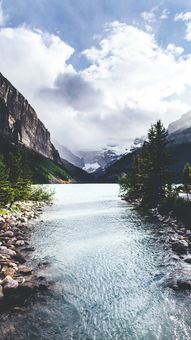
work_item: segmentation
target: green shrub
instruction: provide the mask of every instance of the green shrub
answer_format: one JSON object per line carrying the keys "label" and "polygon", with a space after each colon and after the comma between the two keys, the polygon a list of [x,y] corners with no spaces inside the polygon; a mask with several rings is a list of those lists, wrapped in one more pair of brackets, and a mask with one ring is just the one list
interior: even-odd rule
{"label": "green shrub", "polygon": [[33,201],[42,201],[50,203],[53,199],[54,191],[47,188],[43,186],[34,186],[30,188],[32,189],[31,190],[30,194],[29,199]]}

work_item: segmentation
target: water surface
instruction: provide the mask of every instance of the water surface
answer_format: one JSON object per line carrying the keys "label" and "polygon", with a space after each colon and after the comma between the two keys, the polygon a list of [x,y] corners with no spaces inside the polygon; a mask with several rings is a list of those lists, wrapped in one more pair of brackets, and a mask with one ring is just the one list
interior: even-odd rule
{"label": "water surface", "polygon": [[[119,189],[118,185],[103,184],[77,184],[75,185],[54,185],[56,192],[54,205],[46,209],[40,220],[31,227],[31,242],[36,247],[35,258],[48,259],[52,264],[45,272],[48,278],[56,282],[53,293],[41,299],[22,314],[9,316],[14,328],[14,339],[87,340],[175,340],[191,339],[190,295],[179,294],[165,287],[165,280],[177,270],[176,263],[170,260],[172,255],[170,250],[164,251],[164,245],[160,240],[152,223],[135,211],[131,205],[123,201],[118,197]],[[9,332],[5,336],[12,338]]]}

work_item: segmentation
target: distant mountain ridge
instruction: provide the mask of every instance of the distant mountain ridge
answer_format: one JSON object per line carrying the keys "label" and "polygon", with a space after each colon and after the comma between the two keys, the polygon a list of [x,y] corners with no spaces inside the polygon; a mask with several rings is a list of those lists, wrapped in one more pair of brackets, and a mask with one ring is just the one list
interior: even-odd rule
{"label": "distant mountain ridge", "polygon": [[190,143],[191,141],[191,111],[190,111],[183,115],[182,115],[180,119],[170,124],[168,128],[169,136],[169,140],[170,144],[177,145],[177,144]]}
{"label": "distant mountain ridge", "polygon": [[190,111],[186,113],[181,116],[181,118],[175,121],[170,124],[169,123],[168,129],[169,135],[174,133],[179,130],[179,131],[181,130],[185,130],[191,127],[191,111]]}
{"label": "distant mountain ridge", "polygon": [[[168,135],[169,142],[168,147],[172,162],[169,168],[172,173],[172,177],[175,183],[179,183],[181,180],[183,166],[188,162],[191,163],[191,110],[189,112],[183,115],[180,119],[176,121],[171,123],[168,128],[169,136]],[[141,146],[143,139],[135,139],[135,147],[136,148],[132,147],[130,152],[123,156],[118,160],[107,167],[102,171],[96,171],[95,175],[98,181],[103,182],[107,182],[111,183],[113,182],[117,182],[122,175],[130,170],[133,159],[136,152]]]}

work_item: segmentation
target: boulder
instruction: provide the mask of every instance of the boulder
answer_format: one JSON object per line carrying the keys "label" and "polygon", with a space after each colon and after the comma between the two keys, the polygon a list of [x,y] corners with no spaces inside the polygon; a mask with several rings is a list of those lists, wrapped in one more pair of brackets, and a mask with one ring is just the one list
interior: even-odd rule
{"label": "boulder", "polygon": [[188,249],[188,245],[189,246],[187,241],[183,240],[181,240],[174,242],[172,245],[172,250],[179,254],[187,254]]}
{"label": "boulder", "polygon": [[14,235],[14,233],[13,232],[9,230],[9,231],[4,232],[3,236],[9,237],[13,237]]}
{"label": "boulder", "polygon": [[0,246],[0,254],[6,254],[12,256],[16,255],[16,252],[12,250],[7,248],[8,247],[2,246]]}
{"label": "boulder", "polygon": [[15,274],[16,270],[12,267],[4,266],[2,270],[2,272],[5,276],[9,276],[13,277]]}
{"label": "boulder", "polygon": [[8,289],[17,289],[19,284],[18,285],[18,281],[13,279],[12,278],[12,277],[8,275],[3,281],[3,285],[4,291]]}

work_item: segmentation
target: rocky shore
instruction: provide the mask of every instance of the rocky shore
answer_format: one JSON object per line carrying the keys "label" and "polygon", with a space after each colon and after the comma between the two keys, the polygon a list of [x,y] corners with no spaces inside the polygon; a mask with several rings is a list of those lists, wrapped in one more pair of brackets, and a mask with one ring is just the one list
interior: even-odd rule
{"label": "rocky shore", "polygon": [[161,224],[161,228],[157,232],[161,239],[165,244],[167,249],[171,249],[173,254],[172,257],[175,262],[180,262],[181,266],[181,270],[177,274],[177,278],[174,277],[170,278],[169,282],[167,286],[177,291],[191,291],[191,229],[185,226],[174,218],[170,216],[163,216],[159,213],[157,208],[148,210],[152,217],[156,218]]}
{"label": "rocky shore", "polygon": [[26,234],[28,223],[34,219],[39,217],[42,212],[42,208],[47,204],[43,202],[33,202],[16,202],[14,205],[14,210],[8,207],[3,210],[0,216],[0,311],[2,312],[7,309],[17,306],[20,306],[24,304],[39,291],[48,289],[48,284],[44,277],[38,276],[35,269],[28,266],[27,262],[30,252],[35,251],[28,242]]}
{"label": "rocky shore", "polygon": [[[181,271],[180,269],[175,277],[170,277],[166,285],[176,291],[191,291],[191,226],[186,226],[173,217],[173,212],[170,213],[169,216],[163,216],[159,213],[158,208],[148,210],[148,216],[153,218],[160,222],[160,228],[156,230],[159,237],[160,237],[162,242],[165,244],[165,248],[172,251],[172,258],[175,262],[179,262],[181,265]],[[140,200],[135,200],[133,201],[128,199],[127,195],[121,195],[121,199],[130,202],[136,209],[140,210]]]}

